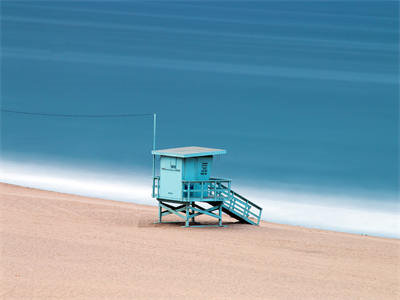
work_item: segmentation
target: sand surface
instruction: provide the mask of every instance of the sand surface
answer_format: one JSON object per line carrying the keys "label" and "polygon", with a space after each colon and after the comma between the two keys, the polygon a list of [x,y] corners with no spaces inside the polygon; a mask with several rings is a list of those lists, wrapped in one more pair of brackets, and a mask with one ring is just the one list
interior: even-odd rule
{"label": "sand surface", "polygon": [[400,240],[332,232],[263,222],[260,227],[231,223],[227,228],[185,228],[171,224],[155,224],[157,207],[90,198],[0,184],[1,224],[1,270],[0,299],[237,299],[400,299]]}

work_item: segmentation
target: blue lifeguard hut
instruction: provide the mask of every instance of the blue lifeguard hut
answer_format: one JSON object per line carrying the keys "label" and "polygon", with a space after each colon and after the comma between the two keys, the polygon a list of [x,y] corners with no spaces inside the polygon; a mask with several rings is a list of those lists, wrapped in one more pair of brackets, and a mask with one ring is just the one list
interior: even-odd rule
{"label": "blue lifeguard hut", "polygon": [[163,223],[162,217],[170,214],[174,214],[181,218],[185,223],[185,227],[198,226],[206,226],[195,223],[195,217],[204,214],[215,218],[219,221],[217,226],[222,226],[222,211],[241,222],[254,225],[258,225],[260,221],[262,212],[262,208],[244,197],[235,192],[231,188],[231,180],[227,179],[210,177],[212,166],[214,156],[225,154],[227,150],[192,146],[190,147],[185,147],[156,150],[152,151],[153,156],[159,156],[159,176],[153,176],[153,198],[156,198],[159,204],[159,222]]}

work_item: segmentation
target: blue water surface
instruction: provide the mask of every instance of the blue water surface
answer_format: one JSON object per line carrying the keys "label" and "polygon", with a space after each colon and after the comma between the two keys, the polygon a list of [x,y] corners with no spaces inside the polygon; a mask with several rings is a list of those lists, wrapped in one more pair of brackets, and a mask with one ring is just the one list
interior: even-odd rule
{"label": "blue water surface", "polygon": [[[348,195],[363,194],[376,201],[398,201],[399,179],[399,98],[399,5],[397,1],[253,1],[145,1],[141,2],[109,1],[95,2],[63,1],[1,1],[1,85],[1,105],[3,109],[50,113],[73,114],[158,113],[157,146],[161,148],[192,145],[226,148],[229,154],[217,161],[216,175],[232,178],[235,184],[265,187],[282,186],[290,189],[296,187]],[[149,177],[151,172],[152,117],[97,119],[83,119],[39,117],[1,113],[1,159],[43,160],[79,163],[81,167],[95,164],[132,170],[142,170]]]}

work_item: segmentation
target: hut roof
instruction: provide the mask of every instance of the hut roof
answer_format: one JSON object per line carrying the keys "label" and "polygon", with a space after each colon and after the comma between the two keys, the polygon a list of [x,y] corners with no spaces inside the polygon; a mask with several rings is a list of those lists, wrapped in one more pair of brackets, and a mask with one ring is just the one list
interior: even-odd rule
{"label": "hut roof", "polygon": [[208,148],[195,146],[190,146],[188,147],[171,148],[167,149],[155,150],[152,151],[152,154],[156,155],[167,156],[185,158],[193,157],[206,156],[211,156],[215,155],[224,154],[226,153],[226,150],[222,149]]}

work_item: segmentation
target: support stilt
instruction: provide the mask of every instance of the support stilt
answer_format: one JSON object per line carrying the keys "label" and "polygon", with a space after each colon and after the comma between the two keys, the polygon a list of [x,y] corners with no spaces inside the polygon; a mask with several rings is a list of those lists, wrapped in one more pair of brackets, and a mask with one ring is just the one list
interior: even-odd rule
{"label": "support stilt", "polygon": [[189,217],[190,215],[189,210],[190,204],[186,204],[186,216],[185,227],[189,227],[189,223],[190,219]]}
{"label": "support stilt", "polygon": [[162,223],[162,208],[160,202],[159,205],[159,223]]}
{"label": "support stilt", "polygon": [[[193,216],[191,219],[194,224],[195,222],[195,216]],[[195,212],[193,211],[195,210],[191,210],[190,213],[192,215],[194,215]]]}
{"label": "support stilt", "polygon": [[[181,218],[185,223],[184,227],[213,227],[218,226],[222,227],[222,208],[223,202],[216,201],[208,204],[213,205],[209,208],[204,208],[195,202],[188,202],[184,203],[163,201],[162,202],[160,198],[159,203],[159,215],[158,219],[159,223],[163,223],[162,217],[168,215],[173,214]],[[205,214],[218,220],[218,225],[195,225],[195,217]],[[172,223],[170,222],[163,222],[166,223]],[[177,206],[176,204],[181,204]]]}
{"label": "support stilt", "polygon": [[222,226],[222,203],[219,207],[219,226]]}

